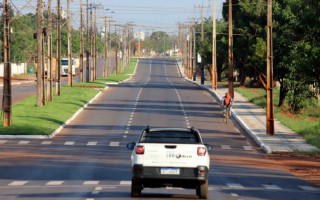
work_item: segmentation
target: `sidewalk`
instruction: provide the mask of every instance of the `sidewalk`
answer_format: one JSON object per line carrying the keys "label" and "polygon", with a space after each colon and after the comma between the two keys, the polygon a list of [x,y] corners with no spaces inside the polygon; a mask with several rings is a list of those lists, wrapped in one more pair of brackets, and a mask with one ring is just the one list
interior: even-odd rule
{"label": "sidewalk", "polygon": [[[235,103],[232,109],[232,118],[236,120],[257,143],[257,144],[263,148],[266,153],[281,152],[292,152],[297,151],[304,152],[319,151],[319,149],[311,145],[307,144],[304,138],[282,124],[275,118],[274,124],[275,128],[275,136],[268,136],[266,133],[266,111],[262,108],[252,103],[246,98],[239,93],[235,91],[234,93],[235,97]],[[200,84],[200,80],[193,81],[184,76],[184,70],[179,62],[177,62],[179,67],[178,67],[182,76],[188,81],[197,85],[207,90],[212,94],[220,101],[222,96],[224,96],[228,89],[224,88],[218,87],[216,91],[212,90],[212,86],[211,82],[207,82],[203,85]]]}

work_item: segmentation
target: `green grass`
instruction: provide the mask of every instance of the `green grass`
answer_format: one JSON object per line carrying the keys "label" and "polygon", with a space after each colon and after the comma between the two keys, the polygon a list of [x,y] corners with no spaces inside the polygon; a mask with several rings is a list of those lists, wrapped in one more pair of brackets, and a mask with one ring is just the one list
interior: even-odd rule
{"label": "green grass", "polygon": [[96,82],[87,82],[89,83],[83,82],[85,83],[79,82],[75,82],[77,83],[73,83],[73,86],[78,87],[86,87],[91,88],[89,87],[94,88],[102,88],[106,87],[106,85],[102,83]]}
{"label": "green grass", "polygon": [[[295,114],[289,113],[286,104],[283,109],[278,107],[279,97],[279,89],[274,89],[274,109],[275,117],[283,124],[297,133],[301,135],[306,139],[307,143],[311,144],[320,149],[320,106],[310,106],[301,113],[299,114]],[[266,110],[266,91],[263,89],[254,88],[256,89],[239,88],[235,88],[235,91],[239,92],[244,96],[248,98],[249,101],[257,105],[258,105]]]}
{"label": "green grass", "polygon": [[[137,58],[132,58],[128,65],[127,66],[121,74],[115,75],[115,71],[111,76],[107,77],[103,77],[97,78],[95,82],[101,82],[105,83],[119,82],[128,79],[131,75],[134,72],[137,60]],[[118,65],[121,66],[121,64]]]}
{"label": "green grass", "polygon": [[31,96],[13,105],[12,110],[12,127],[0,127],[0,135],[49,135],[68,119],[80,108],[97,94],[99,91],[95,89],[74,87],[72,88],[66,86],[62,86],[61,91],[61,96],[54,96],[53,102],[47,102],[47,104],[41,108],[36,106],[36,95]]}

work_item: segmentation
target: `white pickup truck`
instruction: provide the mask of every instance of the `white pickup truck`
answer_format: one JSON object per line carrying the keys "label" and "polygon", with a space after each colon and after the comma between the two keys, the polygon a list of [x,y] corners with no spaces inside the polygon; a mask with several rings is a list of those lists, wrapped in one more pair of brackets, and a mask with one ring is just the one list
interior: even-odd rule
{"label": "white pickup truck", "polygon": [[[68,58],[62,58],[61,61],[61,76],[68,76]],[[72,60],[72,75],[73,75],[77,74],[75,72],[75,62],[73,57]]]}
{"label": "white pickup truck", "polygon": [[169,186],[186,188],[191,189],[196,189],[197,195],[201,198],[206,199],[208,195],[208,179],[210,164],[210,158],[208,152],[212,146],[203,144],[199,131],[193,128],[189,129],[181,128],[151,128],[148,127],[142,131],[139,141],[127,144],[127,148],[132,149],[131,162],[132,176],[131,197],[137,197],[141,196],[141,190],[146,187],[156,188]]}

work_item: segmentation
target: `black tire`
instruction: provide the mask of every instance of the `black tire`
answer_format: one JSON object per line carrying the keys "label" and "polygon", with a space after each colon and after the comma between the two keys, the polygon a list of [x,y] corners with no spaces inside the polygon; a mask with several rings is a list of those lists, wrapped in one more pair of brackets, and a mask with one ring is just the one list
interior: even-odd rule
{"label": "black tire", "polygon": [[207,199],[208,197],[208,180],[206,180],[205,183],[199,184],[199,185],[196,192],[200,199]]}
{"label": "black tire", "polygon": [[142,187],[141,189],[141,184],[138,183],[134,181],[132,181],[131,188],[131,197],[140,197],[141,195],[141,191]]}

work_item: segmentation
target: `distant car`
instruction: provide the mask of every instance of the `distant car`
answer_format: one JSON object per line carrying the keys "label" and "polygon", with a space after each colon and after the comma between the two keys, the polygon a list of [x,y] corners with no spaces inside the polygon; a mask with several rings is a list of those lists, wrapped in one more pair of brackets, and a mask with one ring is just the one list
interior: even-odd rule
{"label": "distant car", "polygon": [[210,164],[210,158],[207,150],[211,150],[211,145],[203,144],[199,131],[193,128],[189,129],[181,128],[150,128],[148,127],[142,131],[138,143],[134,142],[127,144],[127,149],[132,149],[131,162],[132,177],[131,196],[133,197],[137,197],[141,196],[141,189],[148,187],[155,188],[168,186],[195,189],[197,194],[200,198],[206,199],[208,195],[208,179]]}

